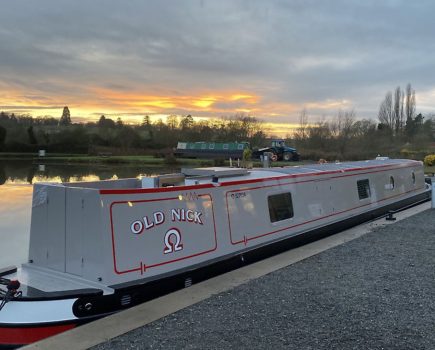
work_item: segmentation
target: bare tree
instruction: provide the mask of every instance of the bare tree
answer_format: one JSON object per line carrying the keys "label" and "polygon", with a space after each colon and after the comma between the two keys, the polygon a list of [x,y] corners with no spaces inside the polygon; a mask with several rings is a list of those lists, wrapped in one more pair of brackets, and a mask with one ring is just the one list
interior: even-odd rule
{"label": "bare tree", "polygon": [[381,104],[379,109],[378,118],[381,124],[383,124],[387,126],[392,130],[394,130],[393,106],[393,104],[392,93],[389,91],[386,95],[384,100]]}
{"label": "bare tree", "polygon": [[306,109],[307,108],[303,108],[299,116],[299,126],[296,130],[294,134],[295,138],[300,141],[306,140],[307,136],[308,116]]}
{"label": "bare tree", "polygon": [[408,83],[406,87],[405,106],[405,112],[406,120],[410,119],[414,119],[415,115],[416,106],[415,95],[415,90],[413,90],[410,83]]}
{"label": "bare tree", "polygon": [[355,110],[346,111],[340,110],[337,117],[336,128],[336,136],[338,143],[339,150],[343,158],[347,150],[347,146],[351,137],[352,139],[353,128],[355,121]]}
{"label": "bare tree", "polygon": [[395,90],[394,94],[393,115],[393,122],[395,134],[398,135],[403,126],[403,109],[402,105],[403,97],[403,93],[399,85]]}

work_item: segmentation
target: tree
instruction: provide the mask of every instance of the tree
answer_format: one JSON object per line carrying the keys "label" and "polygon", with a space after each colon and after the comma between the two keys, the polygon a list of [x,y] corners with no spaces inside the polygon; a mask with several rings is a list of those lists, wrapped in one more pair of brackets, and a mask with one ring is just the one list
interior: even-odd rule
{"label": "tree", "polygon": [[304,107],[299,116],[299,126],[295,134],[296,138],[300,139],[301,140],[305,140],[307,135],[306,136],[306,131],[308,123],[308,115],[306,109]]}
{"label": "tree", "polygon": [[123,127],[124,125],[123,121],[122,121],[121,117],[118,117],[116,122],[116,126],[119,127]]}
{"label": "tree", "polygon": [[114,128],[116,125],[114,121],[112,119],[108,118],[107,118],[103,115],[102,115],[99,120],[97,124],[98,127],[103,128]]}
{"label": "tree", "polygon": [[33,145],[37,144],[37,140],[34,133],[33,126],[29,126],[27,130],[28,135],[29,139],[29,143]]}
{"label": "tree", "polygon": [[331,132],[336,138],[339,151],[342,157],[344,157],[347,150],[347,146],[349,142],[352,137],[352,133],[354,129],[353,127],[355,122],[355,114],[354,110],[344,111],[340,110],[335,123],[331,123]]}
{"label": "tree", "polygon": [[66,105],[63,110],[63,112],[61,117],[59,121],[59,125],[64,126],[72,125],[71,124],[71,120],[69,108]]}
{"label": "tree", "polygon": [[178,126],[178,119],[176,115],[170,115],[168,116],[167,117],[166,122],[168,126],[172,131],[176,129]]}
{"label": "tree", "polygon": [[183,132],[184,131],[191,129],[194,123],[193,117],[189,114],[181,119],[180,124],[180,128]]}
{"label": "tree", "polygon": [[0,150],[3,149],[4,144],[6,139],[7,133],[7,132],[6,128],[5,128],[0,125]]}
{"label": "tree", "polygon": [[399,85],[395,90],[394,94],[393,115],[393,123],[395,134],[398,135],[402,128],[404,123],[403,118],[404,120],[403,111],[403,99],[404,95]]}
{"label": "tree", "polygon": [[381,104],[379,109],[378,118],[381,124],[388,127],[392,130],[394,130],[393,106],[392,95],[392,94],[389,90],[386,95],[384,100]]}
{"label": "tree", "polygon": [[151,121],[149,116],[147,114],[143,119],[141,126],[147,128],[149,128],[151,125]]}
{"label": "tree", "polygon": [[406,88],[405,107],[405,112],[406,120],[408,120],[408,118],[413,119],[415,116],[416,105],[415,96],[415,90],[413,90],[410,83],[408,83]]}
{"label": "tree", "polygon": [[107,118],[103,115],[102,114],[97,124],[100,127],[104,127],[105,125],[106,119]]}
{"label": "tree", "polygon": [[150,142],[153,140],[154,133],[153,135],[153,129],[150,118],[147,114],[143,119],[141,126],[145,132],[147,134],[142,137]]}

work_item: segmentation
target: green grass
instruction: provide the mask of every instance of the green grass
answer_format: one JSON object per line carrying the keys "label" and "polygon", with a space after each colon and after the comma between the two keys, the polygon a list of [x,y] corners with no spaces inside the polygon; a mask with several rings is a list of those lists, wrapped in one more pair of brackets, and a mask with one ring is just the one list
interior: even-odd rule
{"label": "green grass", "polygon": [[[0,160],[41,160],[45,163],[78,164],[91,164],[114,165],[121,164],[155,166],[187,166],[200,167],[215,166],[215,161],[208,159],[177,158],[174,163],[164,158],[159,158],[149,155],[114,156],[104,157],[106,156],[93,156],[73,154],[51,154],[48,156],[40,158],[34,153],[12,153],[0,152]],[[285,162],[279,161],[273,163],[273,166],[292,166],[316,163],[312,161],[304,160],[305,161],[293,162]],[[424,166],[424,174],[435,174],[435,166]],[[253,161],[253,167],[261,167],[262,165],[260,161]],[[229,161],[225,161],[223,165],[225,166],[229,166]],[[233,160],[233,165],[237,165],[237,162]]]}

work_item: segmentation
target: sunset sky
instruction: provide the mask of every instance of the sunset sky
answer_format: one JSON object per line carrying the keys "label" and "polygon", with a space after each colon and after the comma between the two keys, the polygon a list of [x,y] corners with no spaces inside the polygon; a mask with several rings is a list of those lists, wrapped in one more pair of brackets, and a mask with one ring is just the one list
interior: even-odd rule
{"label": "sunset sky", "polygon": [[73,121],[96,120],[102,115],[120,117],[127,121],[139,121],[146,115],[165,118],[169,114],[208,117],[230,116],[242,112],[270,123],[297,123],[300,111],[305,107],[312,122],[323,116],[327,118],[335,116],[339,109],[354,109],[358,118],[376,118],[378,108],[387,91],[411,83],[417,94],[417,112],[435,113],[435,2],[430,0],[406,1],[387,0],[383,1],[309,1],[290,0],[286,1],[166,0],[126,1],[104,0],[82,1],[47,0],[29,1],[2,1],[0,13],[0,110],[42,116],[60,117],[64,106],[70,107]]}

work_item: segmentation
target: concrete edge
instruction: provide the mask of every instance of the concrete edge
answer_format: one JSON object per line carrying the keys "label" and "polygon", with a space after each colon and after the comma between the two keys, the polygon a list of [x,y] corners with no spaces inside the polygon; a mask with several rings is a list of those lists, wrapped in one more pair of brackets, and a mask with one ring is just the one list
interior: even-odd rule
{"label": "concrete edge", "polygon": [[291,250],[205,281],[139,305],[96,321],[21,348],[29,350],[40,349],[50,350],[63,348],[74,349],[87,349],[157,320],[208,298],[215,294],[223,292],[250,281],[320,253],[326,250],[356,239],[370,232],[375,228],[385,226],[407,218],[430,208],[430,202],[427,202],[395,214],[396,221],[388,221],[380,219],[354,227],[334,235]]}

